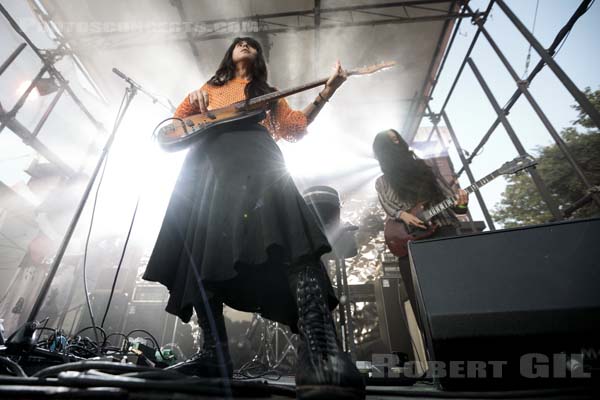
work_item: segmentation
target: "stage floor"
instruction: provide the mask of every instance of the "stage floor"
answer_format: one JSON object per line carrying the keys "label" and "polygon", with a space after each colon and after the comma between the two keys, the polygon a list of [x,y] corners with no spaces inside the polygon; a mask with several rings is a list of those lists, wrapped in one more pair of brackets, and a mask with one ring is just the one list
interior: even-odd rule
{"label": "stage floor", "polygon": [[[50,398],[123,399],[213,399],[217,398],[248,399],[286,399],[295,398],[294,376],[283,376],[276,380],[264,378],[227,381],[213,380],[209,381],[194,378],[175,380],[166,380],[158,375],[148,378],[117,376],[96,371],[79,372],[69,371],[60,374],[57,378],[48,378],[44,380],[35,378],[19,378],[0,375],[0,399],[45,399]],[[418,383],[412,386],[367,386],[367,400],[382,399],[437,399],[441,398],[462,399],[563,399],[598,399],[600,392],[587,388],[554,390],[548,389],[534,391],[488,392],[447,392],[438,390],[432,384]]]}

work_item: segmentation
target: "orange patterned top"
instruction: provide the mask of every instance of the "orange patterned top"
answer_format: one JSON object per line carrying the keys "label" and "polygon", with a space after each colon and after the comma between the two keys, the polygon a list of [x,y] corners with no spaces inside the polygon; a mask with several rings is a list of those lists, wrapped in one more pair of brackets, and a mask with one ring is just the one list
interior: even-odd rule
{"label": "orange patterned top", "polygon": [[[303,112],[291,109],[287,101],[283,98],[278,100],[277,106],[274,113],[270,111],[267,112],[267,118],[260,123],[267,128],[275,140],[284,139],[291,142],[294,142],[302,138],[306,133],[307,119]],[[215,86],[205,83],[200,89],[208,93],[208,109],[210,110],[226,106],[239,101],[245,100],[244,90],[248,81],[242,78],[235,77],[222,86]],[[183,118],[200,112],[199,108],[197,104],[190,104],[188,95],[176,109],[174,117],[179,118]]]}

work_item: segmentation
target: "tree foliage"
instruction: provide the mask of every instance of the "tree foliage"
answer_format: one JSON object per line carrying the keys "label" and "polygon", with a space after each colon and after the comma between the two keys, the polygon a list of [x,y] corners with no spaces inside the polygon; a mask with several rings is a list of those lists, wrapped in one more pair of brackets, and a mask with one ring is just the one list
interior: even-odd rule
{"label": "tree foliage", "polygon": [[[500,201],[493,212],[494,219],[502,223],[507,227],[543,223],[551,220],[552,216],[542,199],[528,173],[524,172],[518,175],[507,176],[508,183]],[[587,192],[583,184],[556,144],[546,146],[536,149],[538,164],[537,169],[559,207],[561,211],[565,209],[584,196]],[[573,126],[566,128],[560,133],[568,149],[592,185],[600,185],[600,130],[578,104],[572,107],[578,112],[578,118],[573,122]],[[571,217],[578,218],[584,218],[600,214],[600,208],[592,201],[575,212]],[[592,91],[587,87],[585,93],[596,109],[600,110],[600,90]]]}

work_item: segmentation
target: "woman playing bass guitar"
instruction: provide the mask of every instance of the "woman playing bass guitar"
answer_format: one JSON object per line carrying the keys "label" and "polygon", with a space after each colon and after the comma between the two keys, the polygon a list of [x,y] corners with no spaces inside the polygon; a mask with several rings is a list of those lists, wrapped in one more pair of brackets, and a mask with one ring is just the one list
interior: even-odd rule
{"label": "woman playing bass guitar", "polygon": [[[306,132],[306,127],[347,77],[339,63],[318,96],[303,110],[293,110],[284,98],[272,103],[263,121],[250,121],[226,127],[190,147],[170,201],[156,244],[143,279],[160,282],[169,288],[170,296],[166,310],[188,322],[195,308],[204,339],[201,350],[190,359],[168,368],[181,373],[206,377],[231,377],[233,372],[223,314],[223,303],[242,311],[261,313],[265,317],[288,325],[300,335],[296,384],[298,398],[364,399],[364,381],[349,356],[340,349],[331,312],[338,304],[326,270],[319,258],[332,249],[315,217],[302,198],[286,169],[284,160],[276,141],[282,138],[291,141],[299,140]],[[266,66],[261,45],[253,38],[236,38],[227,50],[216,72],[201,88],[190,93],[177,109],[175,117],[182,118],[253,98],[276,90],[268,84]]]}

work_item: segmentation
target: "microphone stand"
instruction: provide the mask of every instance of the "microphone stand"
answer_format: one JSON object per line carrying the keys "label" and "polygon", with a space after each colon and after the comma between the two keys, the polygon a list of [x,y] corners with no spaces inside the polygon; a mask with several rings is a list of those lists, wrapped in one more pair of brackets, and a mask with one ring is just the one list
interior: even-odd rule
{"label": "microphone stand", "polygon": [[[114,141],[118,129],[131,102],[139,90],[152,98],[154,103],[165,105],[134,81],[114,67],[113,72],[126,81],[130,85],[125,90],[124,96],[114,124],[112,132],[105,145],[95,167],[74,215],[69,225],[48,273],[29,315],[26,323],[13,334],[5,344],[6,348],[0,350],[0,355],[8,354],[13,355],[35,355],[65,361],[68,357],[37,347],[34,338],[35,332],[41,324],[36,318],[46,297],[80,218],[103,163],[107,156]],[[96,326],[92,321],[96,342],[99,343]],[[169,109],[175,110],[171,103]]]}
{"label": "microphone stand", "polygon": [[116,68],[113,68],[112,71],[117,75],[123,79],[128,83],[134,88],[145,94],[153,100],[153,104],[159,104],[170,110],[173,114],[176,110],[176,109],[172,102],[167,98],[167,105],[159,99],[153,94],[148,91],[132,79],[126,75]]}

